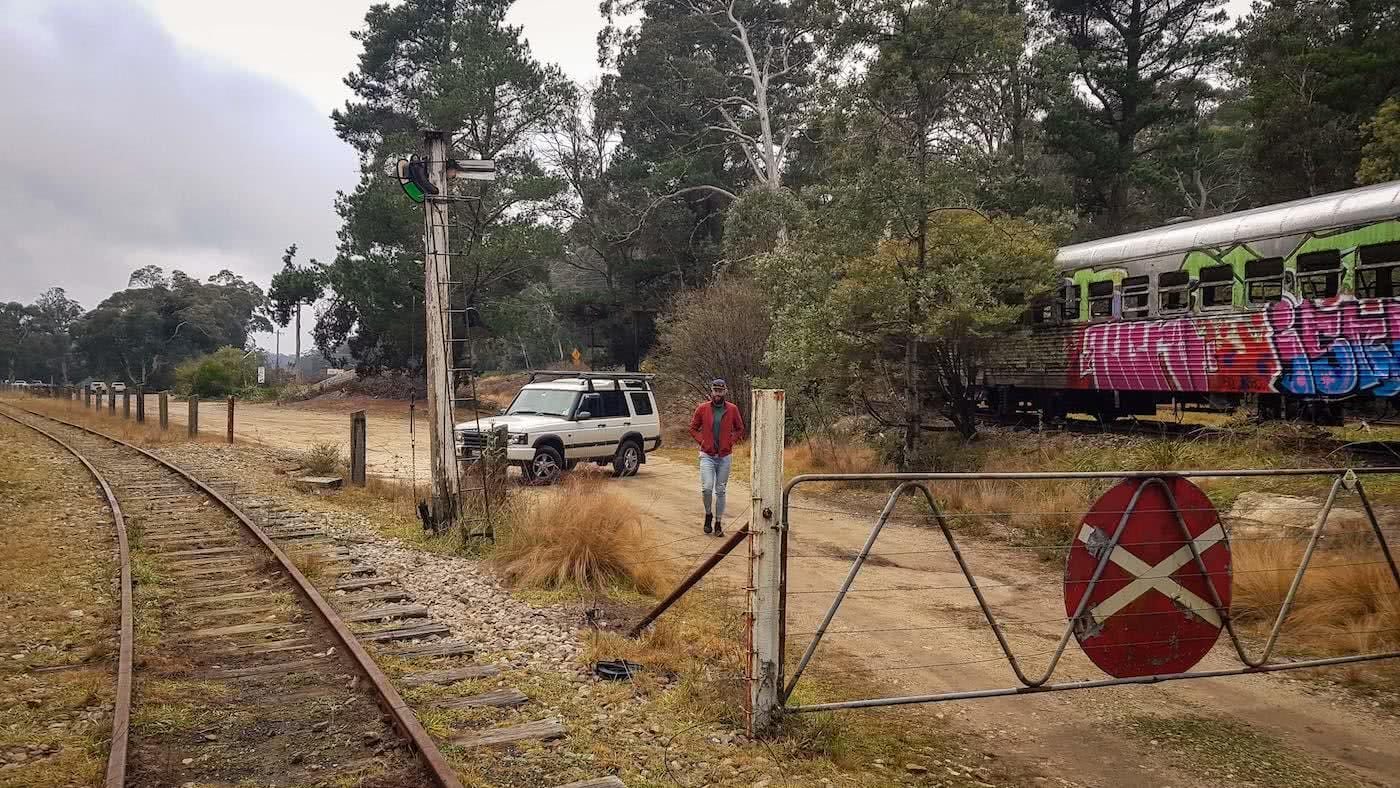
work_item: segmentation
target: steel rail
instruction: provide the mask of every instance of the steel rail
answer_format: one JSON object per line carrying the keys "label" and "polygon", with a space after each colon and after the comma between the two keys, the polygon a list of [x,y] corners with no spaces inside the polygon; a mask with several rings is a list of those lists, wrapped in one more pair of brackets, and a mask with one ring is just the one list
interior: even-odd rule
{"label": "steel rail", "polygon": [[72,446],[57,436],[37,426],[0,411],[0,415],[47,438],[67,451],[85,467],[99,487],[113,516],[120,567],[120,614],[117,677],[113,712],[112,735],[104,782],[105,788],[121,788],[125,783],[133,678],[134,634],[132,588],[128,537],[124,515],[115,494],[106,479],[87,458]]}
{"label": "steel rail", "polygon": [[358,641],[345,623],[289,558],[239,507],[221,493],[181,467],[143,448],[87,427],[7,403],[21,411],[77,429],[137,452],[180,476],[218,503],[233,516],[271,553],[294,583],[298,591],[310,604],[347,652],[374,689],[380,704],[388,713],[394,725],[411,743],[439,788],[463,788],[455,772],[408,705]]}

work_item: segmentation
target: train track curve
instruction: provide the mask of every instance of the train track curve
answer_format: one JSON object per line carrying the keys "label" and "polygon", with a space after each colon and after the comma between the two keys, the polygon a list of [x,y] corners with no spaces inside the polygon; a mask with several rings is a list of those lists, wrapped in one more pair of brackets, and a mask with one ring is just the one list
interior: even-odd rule
{"label": "train track curve", "polygon": [[[433,740],[348,627],[297,566],[297,561],[215,486],[147,450],[97,431],[6,403],[0,414],[50,439],[80,461],[95,480],[113,516],[121,571],[121,626],[112,743],[105,779],[106,788],[215,782],[302,786],[336,778],[313,760],[327,760],[346,771],[375,765],[371,785],[433,785],[460,788],[460,782]],[[223,704],[228,715],[210,714],[187,726],[164,727],[162,716],[175,704],[183,715],[204,701],[210,706]],[[399,741],[387,743],[374,730],[387,718]],[[401,758],[398,745],[404,745],[417,757]],[[132,718],[156,721],[133,729]],[[326,714],[341,724],[332,732]],[[134,572],[133,557],[144,561]]]}

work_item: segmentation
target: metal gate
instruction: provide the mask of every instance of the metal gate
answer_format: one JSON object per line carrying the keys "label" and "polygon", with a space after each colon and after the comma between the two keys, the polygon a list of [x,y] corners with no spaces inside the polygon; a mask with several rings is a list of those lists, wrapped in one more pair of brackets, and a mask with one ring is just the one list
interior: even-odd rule
{"label": "metal gate", "polygon": [[[1375,565],[1387,569],[1395,587],[1377,593],[1400,595],[1400,576],[1385,533],[1361,480],[1384,474],[1400,474],[1398,468],[1357,468],[1163,472],[848,474],[805,475],[794,478],[783,487],[781,516],[782,554],[778,644],[786,643],[789,560],[787,537],[792,527],[804,527],[793,515],[793,495],[801,486],[820,482],[896,484],[820,624],[808,642],[790,677],[782,676],[783,654],[777,660],[780,709],[788,714],[958,700],[1303,669],[1396,658],[1400,650],[1383,650],[1312,659],[1285,660],[1275,657],[1279,639],[1315,554],[1338,527],[1329,528],[1340,497],[1354,498],[1364,513],[1364,525],[1351,530],[1374,537]],[[928,507],[928,519],[935,524],[998,645],[999,655],[1010,667],[1018,683],[1014,686],[984,687],[928,694],[865,698],[822,703],[792,704],[792,696],[853,585],[872,553],[902,496],[918,496]],[[1110,535],[1080,526],[1084,546],[1098,560],[1076,605],[1067,607],[1064,628],[1044,673],[1029,676],[1014,652],[1002,624],[988,602],[949,522],[956,515],[943,511],[934,488],[943,483],[1035,482],[1136,483],[1128,504],[1111,512],[1118,517]],[[1157,582],[1162,576],[1145,573],[1154,568],[1121,553],[1119,544],[1133,515],[1142,515],[1141,502],[1148,493],[1166,499],[1168,516],[1179,526],[1182,546],[1172,564],[1193,566],[1207,579],[1201,616],[1218,622],[1239,665],[1228,669],[1198,670],[1055,682],[1056,670],[1088,607],[1111,562],[1135,566],[1137,578]],[[1251,655],[1235,626],[1230,605],[1210,578],[1204,556],[1203,537],[1192,533],[1174,490],[1179,479],[1279,480],[1284,477],[1309,477],[1330,487],[1311,527],[1289,538],[1303,543],[1302,557],[1258,655]],[[1228,539],[1223,523],[1215,526]]]}

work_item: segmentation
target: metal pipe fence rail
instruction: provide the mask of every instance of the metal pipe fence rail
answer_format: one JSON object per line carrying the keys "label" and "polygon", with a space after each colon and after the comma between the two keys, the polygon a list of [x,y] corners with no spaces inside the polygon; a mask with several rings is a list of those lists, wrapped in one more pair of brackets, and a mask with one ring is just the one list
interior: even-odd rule
{"label": "metal pipe fence rail", "polygon": [[[1394,586],[1346,596],[1382,598],[1400,595],[1400,571],[1377,512],[1392,513],[1396,507],[1375,507],[1362,479],[1400,474],[1400,467],[1036,473],[926,473],[812,474],[795,477],[782,488],[781,508],[783,593],[777,606],[778,643],[785,643],[788,634],[811,636],[790,677],[779,676],[781,691],[775,713],[802,713],[972,699],[1327,667],[1397,658],[1400,650],[1380,650],[1345,655],[1293,660],[1275,658],[1279,641],[1309,569],[1380,566]],[[1007,636],[1006,625],[993,610],[983,591],[1000,584],[979,584],[951,523],[960,515],[944,511],[933,486],[953,482],[1065,482],[1069,481],[1111,482],[1132,489],[1125,502],[1097,509],[1096,521],[1112,525],[1090,527],[1083,512],[1062,512],[1082,518],[1071,543],[1029,548],[1084,549],[1092,559],[1087,577],[1065,577],[1066,616],[1018,623],[1064,623],[1052,650],[1018,655]],[[792,696],[826,636],[904,629],[830,628],[848,595],[859,593],[893,593],[937,589],[968,589],[996,645],[996,656],[984,659],[867,668],[871,671],[937,667],[1004,660],[1016,678],[1017,685],[793,705]],[[1292,573],[1282,600],[1274,605],[1232,606],[1229,595],[1232,578],[1242,572],[1229,565],[1209,567],[1204,554],[1221,543],[1228,551],[1232,538],[1211,504],[1179,503],[1178,496],[1198,489],[1182,482],[1191,479],[1278,479],[1309,476],[1327,484],[1325,501],[1314,512],[1311,527],[1292,536],[1244,536],[1239,542],[1289,541],[1302,545],[1297,571],[1278,568],[1244,571]],[[1184,615],[1215,625],[1216,631],[1197,636],[1096,645],[1094,649],[1126,649],[1159,646],[1178,648],[1193,640],[1202,641],[1201,656],[1212,649],[1222,631],[1239,666],[1223,669],[1190,669],[1052,682],[1072,638],[1103,631],[1090,609],[1096,588],[1105,594],[1128,578],[1145,589],[1162,591]],[[810,508],[793,505],[794,492],[801,486],[819,482],[895,484],[839,588],[796,591],[787,588],[789,558],[832,558],[831,554],[794,555],[787,548],[795,513]],[[852,589],[853,584],[873,556],[940,552],[952,558],[965,583]],[[922,501],[944,544],[929,550],[904,550],[881,554],[874,551],[901,498],[909,494]],[[832,593],[832,601],[816,630],[799,633],[786,631],[788,595]],[[1338,548],[1322,542],[1330,536],[1362,537],[1377,550],[1373,560],[1315,564],[1314,557]],[[1176,530],[1169,538],[1120,544],[1135,516],[1166,514]],[[1235,626],[1243,615],[1270,622],[1262,648],[1252,655]],[[1343,495],[1358,502],[1365,521],[1360,527],[1328,527]],[[1179,547],[1155,567],[1124,548],[1158,544],[1162,550]],[[1025,657],[1049,654],[1049,662],[1042,673],[1031,674],[1022,666]],[[1194,595],[1172,578],[1183,569],[1205,592]],[[1158,614],[1114,610],[1103,619]],[[1125,568],[1127,576],[1105,579],[1109,565]],[[1360,550],[1359,544],[1347,543],[1347,550]],[[921,632],[939,627],[914,627]]]}

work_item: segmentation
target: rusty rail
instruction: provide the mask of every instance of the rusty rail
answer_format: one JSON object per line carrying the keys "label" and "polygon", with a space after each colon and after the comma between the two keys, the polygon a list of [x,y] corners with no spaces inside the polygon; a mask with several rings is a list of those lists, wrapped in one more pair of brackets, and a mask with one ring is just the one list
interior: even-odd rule
{"label": "rusty rail", "polygon": [[439,788],[462,788],[455,772],[410,708],[361,645],[345,623],[289,558],[240,508],[218,491],[179,466],[143,448],[86,427],[22,408],[17,409],[88,433],[135,451],[176,473],[214,500],[233,516],[272,554],[303,596],[330,629],[374,689],[381,707],[385,709],[394,725],[418,753]]}
{"label": "rusty rail", "polygon": [[105,788],[122,788],[125,780],[131,704],[134,638],[132,587],[127,532],[123,512],[109,483],[89,460],[64,440],[37,426],[0,412],[1,416],[41,434],[63,448],[81,463],[90,473],[100,489],[112,514],[116,532],[120,573],[120,602],[119,653],[113,715],[112,737],[105,775]]}
{"label": "rusty rail", "polygon": [[684,595],[737,546],[750,532],[746,525],[731,534],[725,542],[675,589],[628,632],[628,638],[637,638],[643,629],[654,621]]}

